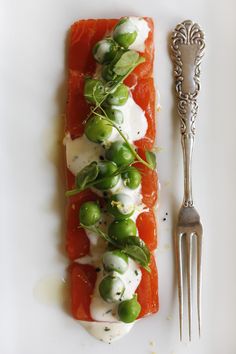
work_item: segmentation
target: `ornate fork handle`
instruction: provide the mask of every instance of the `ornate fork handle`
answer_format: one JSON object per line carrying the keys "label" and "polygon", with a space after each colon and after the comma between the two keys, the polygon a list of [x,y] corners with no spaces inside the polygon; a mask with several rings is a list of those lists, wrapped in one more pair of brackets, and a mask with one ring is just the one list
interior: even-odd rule
{"label": "ornate fork handle", "polygon": [[205,43],[204,38],[204,34],[198,25],[189,20],[187,20],[178,25],[172,35],[172,57],[174,64],[174,72],[176,83],[176,89],[178,100],[178,112],[180,116],[181,122],[180,128],[181,132],[181,141],[183,150],[184,166],[184,195],[183,206],[188,207],[188,206],[193,207],[192,186],[192,156],[195,133],[195,121],[198,109],[197,96],[200,90],[200,65],[202,57],[204,53]]}

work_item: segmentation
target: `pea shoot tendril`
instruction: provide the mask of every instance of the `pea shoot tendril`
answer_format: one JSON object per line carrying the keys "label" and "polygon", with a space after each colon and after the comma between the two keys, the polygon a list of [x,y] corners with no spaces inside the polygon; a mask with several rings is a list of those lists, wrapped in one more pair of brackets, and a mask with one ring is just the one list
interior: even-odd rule
{"label": "pea shoot tendril", "polygon": [[150,252],[148,248],[144,242],[138,237],[133,236],[129,236],[127,237],[123,240],[122,241],[109,236],[109,235],[104,232],[98,227],[94,225],[90,226],[87,226],[83,224],[80,224],[82,228],[89,231],[94,233],[101,237],[115,248],[119,249],[138,263],[146,270],[149,272],[151,271],[149,266],[150,260]]}

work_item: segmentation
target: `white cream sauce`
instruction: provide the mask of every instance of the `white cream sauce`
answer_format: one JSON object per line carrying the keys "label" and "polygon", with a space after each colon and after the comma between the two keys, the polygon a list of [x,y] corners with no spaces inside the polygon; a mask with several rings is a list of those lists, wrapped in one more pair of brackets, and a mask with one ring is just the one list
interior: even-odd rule
{"label": "white cream sauce", "polygon": [[138,29],[137,34],[137,36],[133,44],[130,45],[129,48],[130,49],[141,52],[144,52],[145,50],[145,42],[148,37],[148,36],[150,29],[147,22],[143,18],[135,17],[130,17],[130,20],[133,24]]}
{"label": "white cream sauce", "polygon": [[128,324],[120,322],[96,322],[80,321],[80,323],[86,330],[89,333],[94,337],[104,342],[109,343],[113,342],[119,339],[128,333],[132,328],[135,322]]}
{"label": "white cream sauce", "polygon": [[111,205],[116,207],[119,211],[120,212],[124,215],[130,214],[134,212],[134,204],[132,198],[131,198],[127,195],[123,193],[122,193],[118,195],[118,197],[117,201],[113,201],[112,200]]}
{"label": "white cream sauce", "polygon": [[[108,303],[104,301],[101,297],[99,293],[99,285],[104,275],[102,270],[98,274],[96,283],[94,293],[91,300],[90,311],[91,315],[94,320],[99,321],[118,322],[117,313],[118,303]],[[136,262],[129,258],[128,267],[127,271],[123,274],[116,272],[112,272],[112,274],[116,275],[121,278],[125,285],[125,290],[122,296],[121,301],[131,299],[137,288],[141,280],[141,271],[139,267]]]}
{"label": "white cream sauce", "polygon": [[68,133],[65,137],[63,142],[66,148],[66,156],[67,166],[70,171],[75,175],[82,169],[87,165],[93,161],[100,161],[99,156],[104,156],[104,151],[103,147],[99,144],[94,143],[87,139],[84,133],[84,135],[78,138],[72,140],[70,135]]}
{"label": "white cream sauce", "polygon": [[[123,113],[124,119],[123,123],[119,125],[120,130],[123,132],[128,140],[132,142],[140,139],[144,137],[148,128],[147,121],[144,111],[141,108],[134,100],[131,93],[130,93],[129,97],[127,101],[124,105],[120,106],[112,106],[112,108],[120,110]],[[119,140],[123,140],[118,131],[114,127],[112,133],[108,140],[110,142]]]}
{"label": "white cream sauce", "polygon": [[127,270],[128,266],[128,261],[119,256],[114,254],[115,253],[111,251],[107,251],[103,256],[103,265],[105,265],[105,269],[107,267],[112,267],[121,273],[123,273]]}

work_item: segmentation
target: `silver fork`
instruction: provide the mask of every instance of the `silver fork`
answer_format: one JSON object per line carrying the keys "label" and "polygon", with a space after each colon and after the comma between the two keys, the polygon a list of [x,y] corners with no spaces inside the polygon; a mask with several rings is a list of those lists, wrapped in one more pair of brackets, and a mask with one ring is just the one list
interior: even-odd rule
{"label": "silver fork", "polygon": [[197,248],[196,254],[197,262],[197,312],[199,337],[201,332],[201,288],[202,266],[202,227],[199,215],[194,206],[192,194],[192,155],[195,132],[195,121],[198,109],[197,98],[200,88],[200,65],[205,46],[204,35],[198,24],[188,20],[177,25],[172,34],[171,53],[174,65],[175,84],[178,101],[178,111],[180,118],[181,141],[183,150],[184,170],[184,196],[183,203],[180,209],[175,237],[175,246],[176,262],[178,285],[179,310],[180,338],[182,341],[183,325],[183,264],[184,256],[182,251],[184,245],[186,250],[187,285],[188,303],[189,339],[191,342],[192,332],[192,280],[193,246],[193,237],[195,237]]}

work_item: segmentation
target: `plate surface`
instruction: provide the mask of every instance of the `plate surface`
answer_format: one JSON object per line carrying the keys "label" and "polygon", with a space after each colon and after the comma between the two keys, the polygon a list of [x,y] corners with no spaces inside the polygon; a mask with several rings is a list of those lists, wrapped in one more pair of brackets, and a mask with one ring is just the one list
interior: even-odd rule
{"label": "plate surface", "polygon": [[[74,0],[3,1],[0,21],[1,71],[1,110],[0,149],[1,163],[0,186],[1,195],[0,202],[0,258],[1,262],[0,273],[1,284],[0,301],[0,352],[6,354],[47,354],[82,353],[113,354],[133,352],[137,354],[153,353],[160,354],[236,354],[235,328],[236,306],[236,255],[235,221],[236,171],[235,107],[236,47],[235,37],[236,25],[234,18],[236,4],[233,0],[217,1],[203,1],[171,0],[159,2],[149,0],[129,1],[123,0],[107,1],[95,0],[88,2]],[[154,17],[156,28],[156,83],[161,94],[161,111],[158,115],[158,167],[161,186],[159,214],[159,248],[157,254],[159,272],[160,308],[159,314],[139,321],[130,334],[112,345],[101,343],[89,336],[79,324],[68,315],[67,306],[62,300],[63,285],[60,280],[64,276],[67,260],[63,252],[64,214],[63,170],[60,160],[63,148],[60,140],[63,124],[63,113],[65,109],[66,89],[65,53],[67,32],[71,23],[80,18],[97,17],[120,17],[126,15],[145,15]],[[179,343],[176,286],[174,277],[172,237],[175,217],[182,198],[182,160],[179,129],[172,90],[172,67],[168,52],[168,40],[170,32],[176,24],[188,18],[197,21],[206,32],[207,49],[202,66],[202,88],[200,93],[194,159],[194,197],[202,218],[204,230],[203,334],[201,340],[194,338],[191,344],[186,341]]]}

